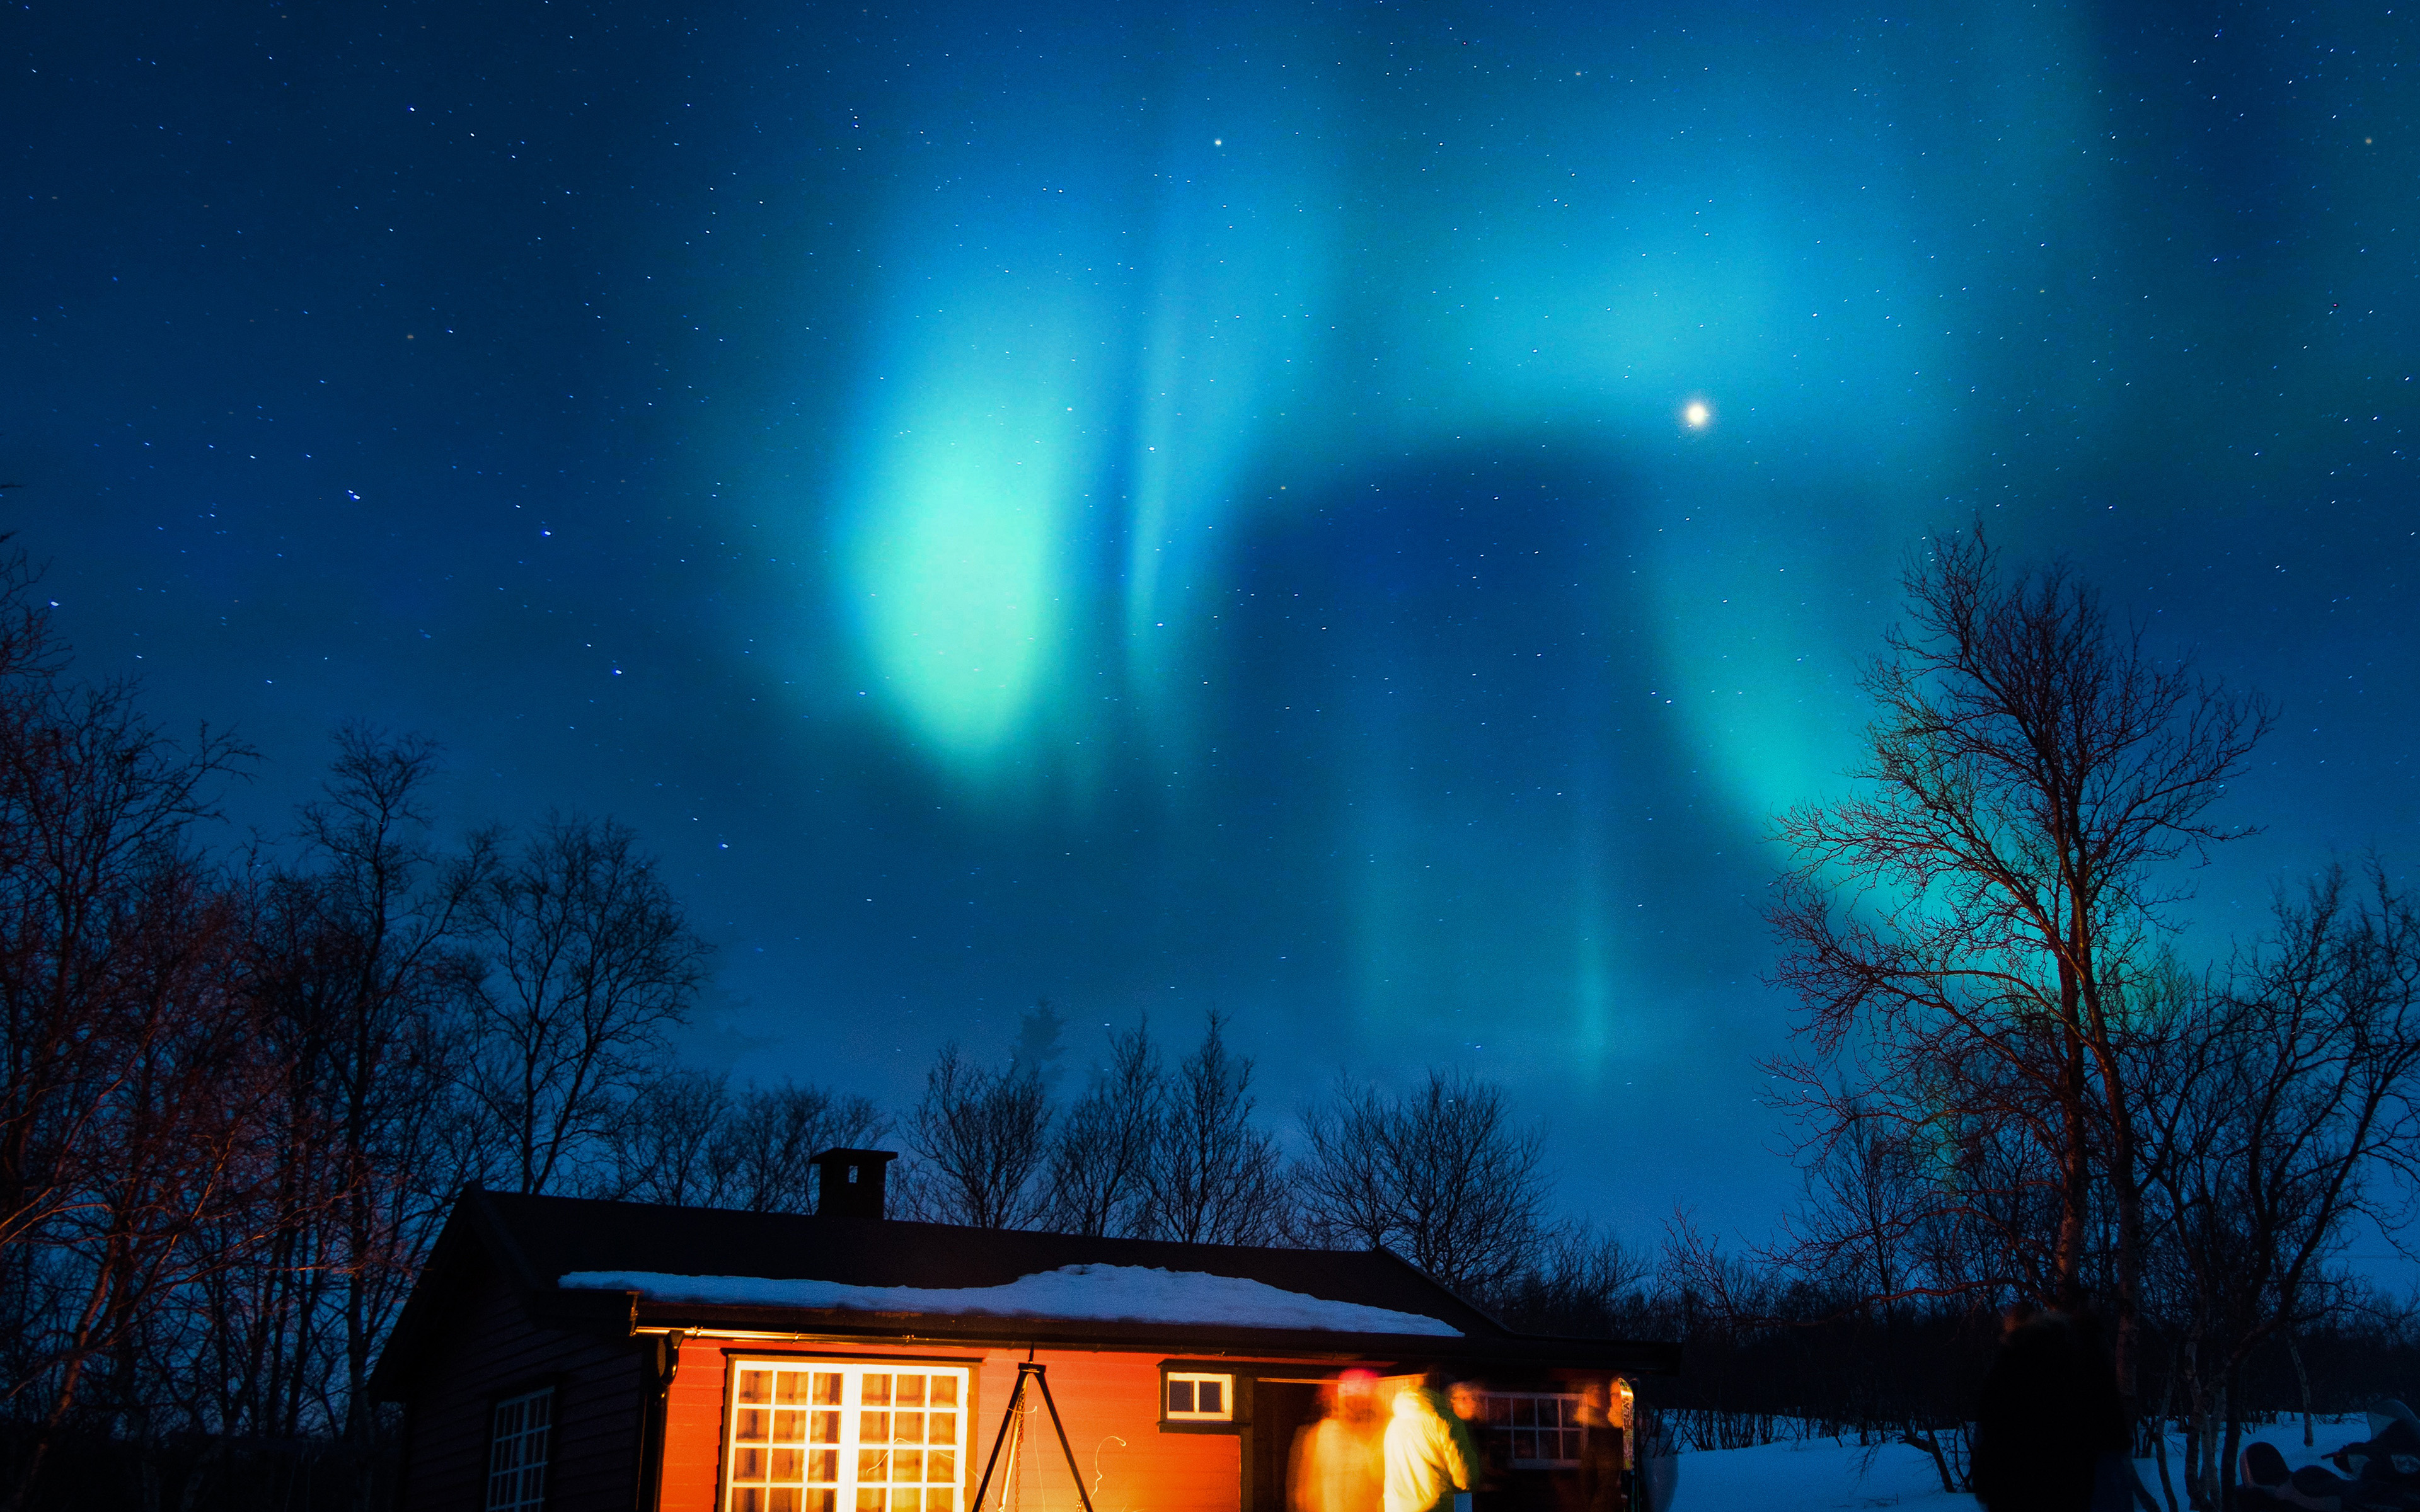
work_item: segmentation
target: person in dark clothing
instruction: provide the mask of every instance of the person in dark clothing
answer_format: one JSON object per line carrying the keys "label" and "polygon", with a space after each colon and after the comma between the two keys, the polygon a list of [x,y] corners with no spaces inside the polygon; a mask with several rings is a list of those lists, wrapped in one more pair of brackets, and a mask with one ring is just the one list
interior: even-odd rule
{"label": "person in dark clothing", "polygon": [[[2128,1489],[2133,1483],[2127,1419],[2111,1364],[2101,1347],[2097,1329],[2059,1313],[2024,1309],[2007,1315],[1998,1356],[1984,1383],[1978,1410],[1970,1476],[1976,1496],[1990,1512],[2099,1512],[2103,1504],[2122,1509],[2133,1498],[2118,1489],[2118,1473]],[[2110,1482],[2096,1498],[2097,1483]]]}

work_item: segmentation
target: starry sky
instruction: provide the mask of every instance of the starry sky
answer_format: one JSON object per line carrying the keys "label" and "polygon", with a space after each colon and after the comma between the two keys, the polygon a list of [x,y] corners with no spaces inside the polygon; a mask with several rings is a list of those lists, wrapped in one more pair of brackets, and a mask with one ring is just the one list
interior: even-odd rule
{"label": "starry sky", "polygon": [[1853,675],[1892,621],[1905,553],[1978,517],[2019,557],[2068,554],[2163,649],[2275,696],[2285,712],[2226,817],[2268,827],[2200,873],[2184,949],[2208,956],[2259,922],[2271,889],[2343,852],[2420,858],[2413,571],[2420,546],[2420,9],[2366,4],[1314,4],[125,3],[28,0],[3,28],[7,161],[0,501],[90,672],[139,674],[163,723],[232,725],[266,755],[219,839],[280,827],[349,717],[442,740],[448,828],[565,809],[619,815],[657,849],[720,967],[687,1052],[743,1078],[796,1074],[904,1103],[945,1038],[1001,1057],[1037,996],[1067,1017],[1066,1084],[1140,1013],[1181,1045],[1218,1009],[1280,1119],[1343,1072],[1398,1087],[1433,1065],[1495,1077],[1548,1135],[1566,1203],[1649,1242],[1678,1203],[1724,1230],[1760,1234],[1794,1189],[1757,1059],[1785,1047],[1792,1006],[1766,984],[1770,814],[1839,787],[1862,719]]}

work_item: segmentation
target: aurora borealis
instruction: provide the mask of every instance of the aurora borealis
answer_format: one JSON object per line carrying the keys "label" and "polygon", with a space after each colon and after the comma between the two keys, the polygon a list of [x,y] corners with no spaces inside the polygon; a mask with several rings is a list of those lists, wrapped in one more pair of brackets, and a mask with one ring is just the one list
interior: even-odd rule
{"label": "aurora borealis", "polygon": [[1853,674],[1891,621],[1903,553],[1978,517],[2020,557],[2067,552],[2153,638],[2286,707],[2231,819],[2269,827],[2201,875],[2195,951],[2256,920],[2273,880],[2374,844],[2399,872],[2414,860],[2412,574],[2420,171],[2412,16],[2379,4],[2240,9],[2117,5],[856,7],[33,5],[11,32],[9,331],[0,475],[88,668],[142,674],[164,723],[233,722],[271,758],[230,812],[265,828],[308,792],[329,727],[354,715],[445,741],[458,825],[566,807],[618,813],[659,849],[719,958],[722,993],[694,1039],[700,1062],[906,1097],[943,1038],[998,1056],[1037,995],[1066,1014],[1070,1074],[1142,1011],[1180,1041],[1223,1008],[1279,1113],[1331,1079],[1462,1064],[1506,1082],[1565,1151],[1567,1194],[1643,1236],[1681,1200],[1751,1227],[1791,1190],[1755,1060],[1782,1047],[1790,1006],[1764,985],[1765,816],[1834,783],[1862,718]]}

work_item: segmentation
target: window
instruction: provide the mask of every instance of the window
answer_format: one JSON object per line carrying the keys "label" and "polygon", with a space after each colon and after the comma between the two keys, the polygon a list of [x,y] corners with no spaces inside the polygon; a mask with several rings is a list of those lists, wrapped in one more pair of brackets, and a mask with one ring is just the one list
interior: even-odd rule
{"label": "window", "polygon": [[1586,1427],[1579,1420],[1580,1396],[1575,1394],[1490,1393],[1486,1396],[1485,1427],[1494,1446],[1502,1452],[1508,1464],[1518,1469],[1569,1467],[1582,1462]]}
{"label": "window", "polygon": [[726,1484],[725,1512],[957,1512],[964,1485],[968,1374],[966,1368],[735,1361]]}
{"label": "window", "polygon": [[490,1455],[485,1512],[535,1512],[544,1506],[553,1392],[551,1386],[506,1398],[496,1405],[492,1420]]}
{"label": "window", "polygon": [[1170,1421],[1231,1421],[1233,1417],[1233,1375],[1171,1371],[1165,1375],[1164,1417]]}

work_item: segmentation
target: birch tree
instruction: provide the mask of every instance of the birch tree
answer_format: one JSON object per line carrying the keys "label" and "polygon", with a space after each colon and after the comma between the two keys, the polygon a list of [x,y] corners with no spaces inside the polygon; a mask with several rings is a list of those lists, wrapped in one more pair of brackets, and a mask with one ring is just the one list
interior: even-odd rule
{"label": "birch tree", "polygon": [[1787,811],[1776,830],[1791,859],[1769,917],[1784,946],[1776,979],[1799,995],[1811,1058],[1788,1065],[1820,1130],[1841,1114],[1823,1090],[1830,1069],[1850,1066],[1865,1108],[1920,1129],[1973,1091],[1997,1097],[2047,1158],[2056,1194],[2045,1302],[2075,1309],[2084,1304],[2096,1179],[2105,1179],[2114,1212],[2114,1304],[2120,1388],[2132,1395],[2143,1235],[2139,1099],[2128,1081],[2129,994],[2184,891],[2171,869],[2245,831],[2222,825],[2211,811],[2273,718],[2267,705],[2155,655],[2139,628],[2114,625],[2102,596],[2064,564],[2010,573],[1978,532],[1933,543],[1903,574],[1908,624],[1892,631],[1860,684],[1875,712],[1849,795]]}

